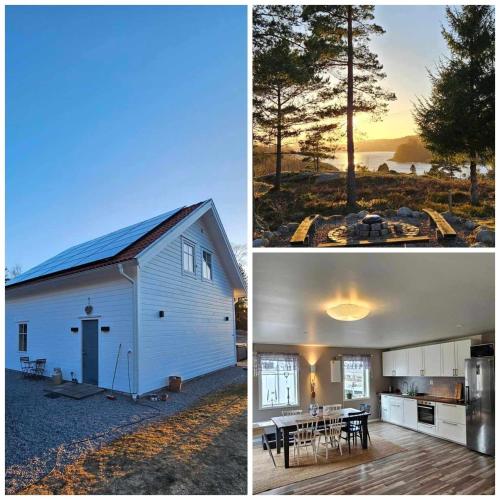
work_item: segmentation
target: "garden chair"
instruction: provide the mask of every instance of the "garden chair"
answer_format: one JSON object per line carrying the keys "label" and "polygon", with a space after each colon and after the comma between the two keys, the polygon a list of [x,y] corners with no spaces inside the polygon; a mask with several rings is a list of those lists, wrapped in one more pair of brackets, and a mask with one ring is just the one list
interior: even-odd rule
{"label": "garden chair", "polygon": [[21,371],[25,379],[31,375],[31,364],[28,356],[21,356],[20,359]]}
{"label": "garden chair", "polygon": [[35,362],[32,373],[35,378],[41,378],[44,376],[46,361],[46,359],[36,359]]}

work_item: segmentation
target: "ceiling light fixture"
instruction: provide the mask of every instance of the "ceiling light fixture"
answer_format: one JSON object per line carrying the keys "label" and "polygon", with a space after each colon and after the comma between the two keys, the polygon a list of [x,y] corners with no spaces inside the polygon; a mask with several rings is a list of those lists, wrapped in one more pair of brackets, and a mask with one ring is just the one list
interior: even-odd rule
{"label": "ceiling light fixture", "polygon": [[370,313],[370,309],[368,307],[356,304],[348,303],[341,304],[328,308],[326,311],[327,314],[334,319],[341,321],[355,321],[360,320],[364,318]]}

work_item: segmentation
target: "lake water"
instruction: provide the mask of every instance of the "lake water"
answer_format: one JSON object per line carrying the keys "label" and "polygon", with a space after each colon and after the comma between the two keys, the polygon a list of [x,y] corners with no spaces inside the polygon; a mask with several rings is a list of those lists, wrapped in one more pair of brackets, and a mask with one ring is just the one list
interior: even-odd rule
{"label": "lake water", "polygon": [[[376,152],[355,152],[355,165],[361,164],[366,166],[371,171],[377,171],[379,166],[386,162],[390,170],[394,170],[400,173],[405,173],[409,174],[411,165],[415,165],[417,175],[422,175],[430,170],[432,164],[426,163],[420,163],[416,162],[402,163],[388,160],[393,157],[394,151],[378,151]],[[347,151],[341,151],[336,153],[336,158],[332,160],[327,159],[322,161],[336,167],[340,170],[347,170]],[[486,173],[488,169],[484,166],[479,166],[477,170],[481,173]],[[469,167],[462,167],[462,173],[469,177]]]}

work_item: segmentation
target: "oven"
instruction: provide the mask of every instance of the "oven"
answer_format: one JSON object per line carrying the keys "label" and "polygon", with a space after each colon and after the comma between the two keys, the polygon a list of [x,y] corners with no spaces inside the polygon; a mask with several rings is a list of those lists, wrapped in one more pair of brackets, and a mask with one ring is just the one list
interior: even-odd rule
{"label": "oven", "polygon": [[417,403],[418,422],[421,423],[433,426],[435,425],[435,402],[429,401],[418,400]]}

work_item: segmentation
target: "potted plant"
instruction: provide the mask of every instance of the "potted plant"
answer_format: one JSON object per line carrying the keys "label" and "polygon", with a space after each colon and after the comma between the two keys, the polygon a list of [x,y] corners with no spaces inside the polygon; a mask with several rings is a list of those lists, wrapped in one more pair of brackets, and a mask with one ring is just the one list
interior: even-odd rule
{"label": "potted plant", "polygon": [[351,400],[353,395],[352,390],[351,392],[350,390],[346,392],[346,398],[349,400]]}

